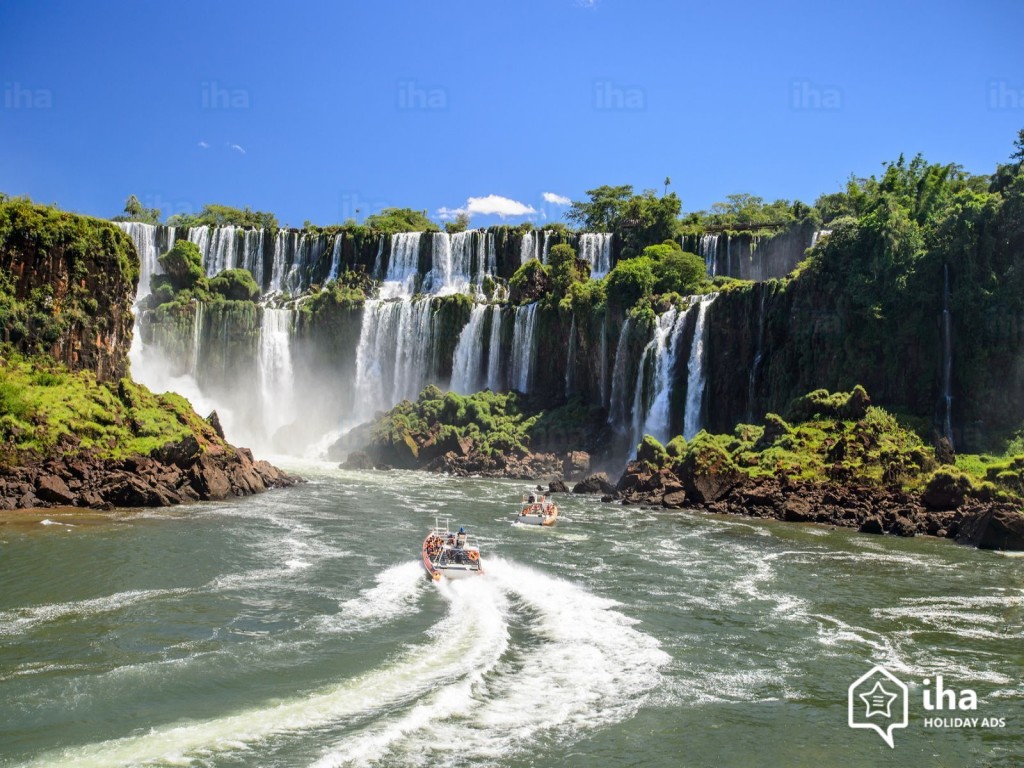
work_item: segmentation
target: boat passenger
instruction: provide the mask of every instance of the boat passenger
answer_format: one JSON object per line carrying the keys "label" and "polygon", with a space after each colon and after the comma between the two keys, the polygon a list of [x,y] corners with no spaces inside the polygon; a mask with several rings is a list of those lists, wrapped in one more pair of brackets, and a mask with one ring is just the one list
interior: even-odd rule
{"label": "boat passenger", "polygon": [[465,545],[467,536],[465,531],[463,527],[460,527],[458,534],[456,538],[456,546],[461,549]]}

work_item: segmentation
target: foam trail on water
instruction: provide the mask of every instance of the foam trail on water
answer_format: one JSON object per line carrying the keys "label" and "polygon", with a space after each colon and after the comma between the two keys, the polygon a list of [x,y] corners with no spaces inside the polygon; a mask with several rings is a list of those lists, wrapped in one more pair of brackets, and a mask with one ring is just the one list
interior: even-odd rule
{"label": "foam trail on water", "polygon": [[95,598],[71,602],[49,604],[10,610],[0,612],[0,636],[21,634],[41,624],[55,621],[72,616],[88,616],[116,611],[126,607],[159,597],[186,595],[191,590],[182,588],[180,589],[132,590]]}
{"label": "foam trail on water", "polygon": [[412,561],[388,568],[377,576],[376,586],[341,604],[341,613],[328,619],[323,624],[346,631],[361,631],[384,624],[412,609],[424,579],[424,571],[420,561]]}
{"label": "foam trail on water", "polygon": [[[339,743],[313,764],[314,768],[332,768],[336,766],[372,764],[381,758],[387,764],[385,755],[396,750],[404,738],[430,729],[436,722],[451,718],[461,721],[470,716],[479,705],[479,692],[486,677],[494,672],[508,647],[509,639],[507,598],[484,578],[455,583],[444,581],[437,585],[441,592],[451,603],[451,611],[447,619],[436,626],[434,633],[441,636],[457,637],[465,633],[473,641],[462,659],[463,665],[458,676],[438,677],[434,690],[397,718],[388,718]],[[418,741],[411,751],[421,756],[424,751]],[[403,753],[403,764],[415,755]],[[461,752],[466,751],[464,742],[460,747]]]}
{"label": "foam trail on water", "polygon": [[[358,765],[431,765],[441,761],[472,765],[529,750],[540,734],[570,740],[580,732],[627,719],[641,707],[647,694],[662,684],[661,668],[670,660],[657,641],[633,628],[635,622],[616,610],[617,603],[591,594],[573,584],[499,558],[488,558],[486,578],[452,585],[453,591],[465,589],[474,612],[497,608],[506,614],[503,619],[491,613],[491,620],[507,622],[504,635],[513,624],[524,625],[526,637],[521,646],[508,646],[490,669],[476,668],[463,679],[445,687],[400,716],[339,744],[314,765],[318,768]],[[463,615],[454,610],[453,619]]]}
{"label": "foam trail on water", "polygon": [[[440,689],[463,689],[468,675],[471,681],[491,670],[508,644],[507,631],[500,604],[482,597],[479,582],[454,585],[439,584],[440,591],[450,602],[449,615],[429,633],[430,641],[413,649],[386,666],[270,706],[254,708],[205,721],[162,726],[146,733],[79,747],[74,747],[45,755],[28,765],[100,768],[149,763],[193,763],[217,753],[244,751],[249,745],[276,736],[324,728],[346,718],[384,716],[404,703],[430,697]],[[338,764],[329,755],[323,765]],[[451,626],[459,627],[457,632],[444,631]]]}

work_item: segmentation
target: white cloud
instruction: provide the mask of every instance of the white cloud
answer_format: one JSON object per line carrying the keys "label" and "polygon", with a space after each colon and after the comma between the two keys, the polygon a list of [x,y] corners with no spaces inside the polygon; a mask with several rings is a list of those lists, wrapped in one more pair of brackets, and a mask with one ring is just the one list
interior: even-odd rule
{"label": "white cloud", "polygon": [[462,214],[475,215],[496,215],[502,218],[518,216],[524,216],[538,213],[533,207],[512,199],[498,195],[493,194],[483,197],[470,197],[463,207],[455,208],[441,207],[436,213],[441,220],[451,220]]}
{"label": "white cloud", "polygon": [[459,216],[467,213],[466,208],[451,208],[443,207],[437,210],[437,217],[443,221],[455,220]]}
{"label": "white cloud", "polygon": [[246,155],[246,150],[238,144],[228,144],[229,148],[236,150],[242,154],[242,155]]}
{"label": "white cloud", "polygon": [[199,141],[198,143],[198,147],[205,149],[209,147],[208,143],[204,141]]}
{"label": "white cloud", "polygon": [[485,197],[471,197],[467,199],[466,209],[470,214],[497,215],[503,218],[511,216],[523,216],[537,212],[534,208],[521,202],[497,195],[492,194]]}
{"label": "white cloud", "polygon": [[571,204],[571,201],[568,197],[562,196],[552,192],[544,192],[543,195],[544,202],[562,206],[567,206]]}

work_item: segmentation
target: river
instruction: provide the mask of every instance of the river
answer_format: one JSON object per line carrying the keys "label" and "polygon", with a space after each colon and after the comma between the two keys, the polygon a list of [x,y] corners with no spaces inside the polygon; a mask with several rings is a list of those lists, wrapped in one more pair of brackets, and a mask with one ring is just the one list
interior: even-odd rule
{"label": "river", "polygon": [[[563,515],[553,530],[510,525],[523,484],[398,472],[349,472],[305,463],[308,485],[226,503],[105,514],[3,513],[0,541],[0,764],[42,766],[534,766],[1013,766],[1024,762],[1024,560],[958,546],[945,540],[874,537],[847,530],[601,504],[595,497],[559,497]],[[909,686],[909,727],[894,730],[895,749],[872,731],[847,727],[847,687],[878,663]],[[434,584],[424,577],[417,549],[437,513],[447,513],[480,541],[486,574],[470,581]],[[932,712],[923,709],[924,680],[940,674],[947,688],[977,692],[977,710]],[[977,716],[976,727],[925,727],[924,717]]]}

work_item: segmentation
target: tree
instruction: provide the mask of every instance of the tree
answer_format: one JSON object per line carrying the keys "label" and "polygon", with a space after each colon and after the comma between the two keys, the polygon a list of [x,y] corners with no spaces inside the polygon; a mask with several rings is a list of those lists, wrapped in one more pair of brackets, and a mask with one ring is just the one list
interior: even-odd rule
{"label": "tree", "polygon": [[663,196],[668,194],[667,193],[667,187],[672,183],[670,177],[666,175],[664,182],[664,187]]}
{"label": "tree", "polygon": [[707,279],[706,265],[700,256],[683,251],[677,242],[670,240],[662,244],[648,247],[643,251],[643,256],[651,260],[653,272],[656,280],[654,288],[655,293],[665,293],[674,292],[683,295],[693,294]]}
{"label": "tree", "polygon": [[553,289],[561,297],[565,296],[573,284],[589,278],[589,265],[585,260],[578,257],[574,249],[569,244],[559,244],[550,248],[547,268]]}
{"label": "tree", "polygon": [[610,273],[605,278],[607,296],[609,303],[621,309],[626,309],[633,306],[642,299],[651,296],[656,280],[653,270],[653,261],[649,258],[642,256],[632,259],[619,261]]}
{"label": "tree", "polygon": [[566,214],[566,218],[587,230],[618,233],[621,244],[619,258],[630,258],[639,254],[646,246],[658,243],[674,236],[676,232],[676,221],[681,209],[681,201],[674,193],[658,198],[654,190],[646,190],[640,194],[634,194],[632,185],[615,186],[604,186],[587,191],[590,201],[574,201]]}
{"label": "tree", "polygon": [[372,214],[365,219],[365,226],[385,234],[393,234],[401,232],[411,232],[438,231],[438,226],[428,218],[426,211],[418,211],[408,208],[384,208],[377,214]]}
{"label": "tree", "polygon": [[566,219],[587,230],[605,232],[614,231],[619,224],[622,217],[623,208],[633,195],[633,185],[611,186],[605,185],[585,192],[590,198],[589,202],[573,201],[565,215]]}
{"label": "tree", "polygon": [[278,221],[273,213],[253,210],[247,206],[242,209],[213,203],[204,205],[201,211],[197,215],[183,214],[176,214],[167,220],[168,225],[183,227],[206,226],[239,226],[260,229],[275,229],[279,227]]}
{"label": "tree", "polygon": [[620,251],[620,258],[629,258],[639,255],[646,246],[663,242],[676,236],[677,220],[681,210],[681,201],[673,192],[659,199],[653,190],[645,190],[642,194],[631,197],[623,207],[623,220],[618,231],[621,244]]}
{"label": "tree", "polygon": [[141,203],[135,195],[130,195],[125,204],[123,215],[113,217],[112,221],[128,221],[145,223],[150,224],[158,224],[160,219],[160,210],[156,208],[152,209],[146,209]]}
{"label": "tree", "polygon": [[468,213],[463,212],[458,214],[454,220],[445,223],[445,231],[449,234],[453,234],[466,231],[470,225],[470,217]]}
{"label": "tree", "polygon": [[143,207],[138,199],[135,195],[130,195],[125,204],[124,213],[131,218],[136,219],[143,213]]}

